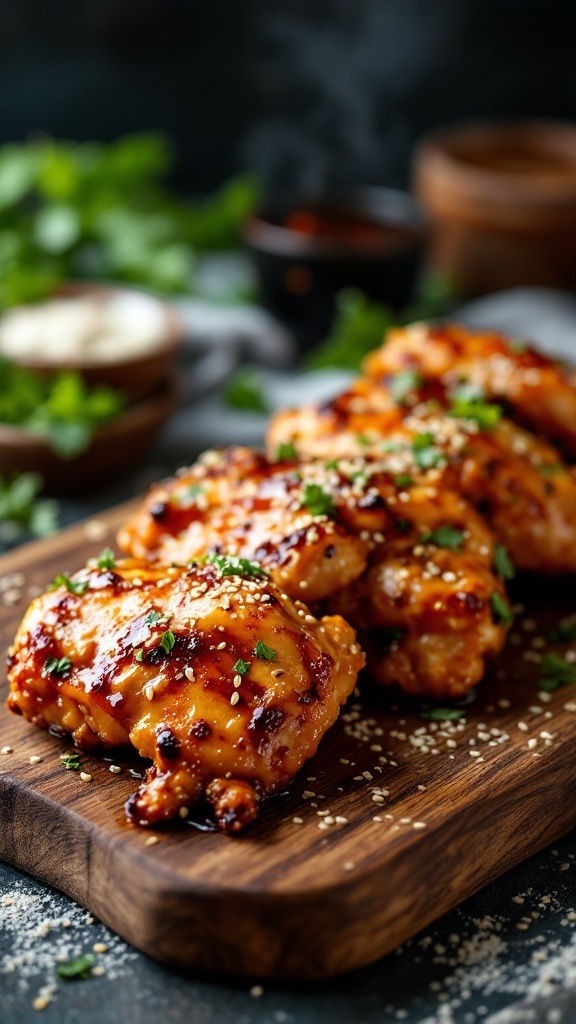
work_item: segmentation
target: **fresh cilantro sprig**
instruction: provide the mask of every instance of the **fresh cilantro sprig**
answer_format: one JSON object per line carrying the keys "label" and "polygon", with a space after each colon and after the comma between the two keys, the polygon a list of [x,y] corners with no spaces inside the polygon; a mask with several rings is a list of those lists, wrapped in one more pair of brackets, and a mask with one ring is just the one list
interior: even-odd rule
{"label": "fresh cilantro sprig", "polygon": [[71,770],[76,771],[80,769],[80,761],[78,753],[71,753],[65,755],[61,757],[61,761],[63,766],[66,770]]}
{"label": "fresh cilantro sprig", "polygon": [[407,399],[411,393],[415,393],[424,381],[419,371],[408,369],[396,373],[392,378],[389,385],[391,396],[396,405],[402,406],[406,405]]}
{"label": "fresh cilantro sprig", "polygon": [[111,570],[115,568],[116,564],[116,559],[113,551],[108,547],[101,551],[97,559],[97,568],[104,570]]}
{"label": "fresh cilantro sprig", "polygon": [[175,645],[176,641],[175,635],[172,630],[166,630],[162,635],[160,639],[160,646],[168,656],[173,649]]}
{"label": "fresh cilantro sprig", "polygon": [[39,498],[43,483],[42,477],[35,473],[15,473],[8,477],[0,477],[0,540],[9,541],[17,538],[23,533],[28,532],[37,537],[47,536],[55,532],[58,527],[59,504],[53,500]]}
{"label": "fresh cilantro sprig", "polygon": [[576,664],[570,662],[553,652],[548,652],[541,657],[540,668],[541,675],[538,684],[539,688],[548,692],[553,692],[559,688],[576,683]]}
{"label": "fresh cilantro sprig", "polygon": [[277,655],[275,650],[269,647],[262,641],[258,640],[254,648],[253,652],[255,656],[262,660],[272,661],[276,659]]}
{"label": "fresh cilantro sprig", "polygon": [[307,482],[304,486],[302,493],[300,505],[304,507],[314,516],[333,516],[336,511],[332,495],[326,491],[318,483]]}
{"label": "fresh cilantro sprig", "polygon": [[414,436],[412,443],[412,453],[414,461],[419,468],[425,470],[442,467],[447,461],[445,454],[438,448],[435,445],[434,435],[429,432],[422,432]]}
{"label": "fresh cilantro sprig", "polygon": [[495,621],[505,627],[509,625],[513,619],[513,613],[508,603],[498,592],[494,592],[491,596],[490,601],[493,614]]}
{"label": "fresh cilantro sprig", "polygon": [[251,666],[251,663],[239,658],[234,665],[233,668],[234,673],[238,674],[242,676],[247,674]]}
{"label": "fresh cilantro sprig", "polygon": [[44,669],[47,674],[63,675],[70,671],[72,664],[71,660],[67,657],[55,658],[57,657],[48,657],[44,663]]}
{"label": "fresh cilantro sprig", "polygon": [[268,413],[270,409],[265,393],[265,388],[260,373],[255,367],[246,365],[239,368],[230,380],[222,393],[224,403],[231,408],[246,411]]}
{"label": "fresh cilantro sprig", "polygon": [[496,543],[494,546],[494,565],[496,572],[501,579],[506,580],[510,580],[514,578],[515,574],[515,567],[510,558],[508,551],[503,545]]}
{"label": "fresh cilantro sprig", "polygon": [[456,552],[460,550],[465,537],[464,533],[449,524],[446,524],[433,531],[429,531],[421,535],[420,539],[421,543],[430,544]]}
{"label": "fresh cilantro sprig", "polygon": [[84,979],[90,976],[92,967],[94,966],[96,961],[94,955],[90,953],[85,953],[69,960],[58,964],[56,970],[59,977],[65,980]]}
{"label": "fresh cilantro sprig", "polygon": [[284,461],[292,461],[298,459],[298,451],[293,443],[288,442],[286,443],[281,443],[277,448],[275,461],[279,462]]}
{"label": "fresh cilantro sprig", "polygon": [[69,592],[77,596],[81,596],[85,593],[89,586],[89,580],[75,580],[70,578],[69,574],[65,573],[62,573],[57,575],[49,589],[54,590],[63,585]]}
{"label": "fresh cilantro sprig", "polygon": [[503,412],[502,407],[497,404],[485,401],[485,392],[473,384],[462,383],[451,392],[448,413],[451,417],[475,421],[482,430],[488,431],[494,428],[501,419]]}
{"label": "fresh cilantro sprig", "polygon": [[252,578],[263,578],[269,575],[259,563],[248,559],[235,556],[218,555],[214,553],[210,553],[205,560],[209,563],[214,564],[223,577],[232,575],[249,579]]}

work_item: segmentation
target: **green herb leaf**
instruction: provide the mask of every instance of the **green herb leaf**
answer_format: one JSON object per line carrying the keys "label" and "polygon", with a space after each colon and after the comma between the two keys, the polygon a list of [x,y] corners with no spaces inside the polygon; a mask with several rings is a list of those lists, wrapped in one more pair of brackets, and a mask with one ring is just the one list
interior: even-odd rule
{"label": "green herb leaf", "polygon": [[315,483],[307,482],[304,487],[301,499],[301,506],[306,507],[313,516],[333,516],[336,510],[332,496],[329,492],[324,491],[320,485]]}
{"label": "green herb leaf", "polygon": [[475,421],[482,430],[492,430],[502,417],[503,411],[501,407],[494,403],[486,402],[484,392],[473,384],[464,383],[452,391],[450,398],[450,406],[447,414],[455,418],[468,419]]}
{"label": "green herb leaf", "polygon": [[207,562],[215,565],[222,576],[238,576],[249,579],[266,577],[269,575],[258,562],[234,556],[217,555],[211,552],[207,557]]}
{"label": "green herb leaf", "polygon": [[408,488],[412,486],[414,482],[412,477],[408,474],[401,474],[395,478],[395,483],[397,487],[401,489]]}
{"label": "green herb leaf", "polygon": [[326,470],[338,470],[339,465],[338,460],[334,459],[333,459],[326,461],[325,466]]}
{"label": "green herb leaf", "polygon": [[155,625],[163,619],[163,615],[156,611],[152,611],[146,616],[145,623],[147,625]]}
{"label": "green herb leaf", "polygon": [[576,619],[572,618],[567,618],[560,621],[558,625],[548,633],[547,638],[550,642],[556,642],[560,643],[569,642],[576,640]]}
{"label": "green herb leaf", "polygon": [[167,655],[171,653],[175,645],[176,639],[174,633],[170,630],[166,630],[162,635],[160,639],[160,647],[164,650]]}
{"label": "green herb leaf", "polygon": [[143,662],[144,652],[142,648],[139,648],[135,649],[134,654],[135,659],[138,663],[142,663]]}
{"label": "green herb leaf", "polygon": [[390,386],[390,390],[393,401],[400,406],[404,406],[409,395],[422,386],[423,379],[420,373],[415,370],[408,369],[399,372],[391,379]]}
{"label": "green herb leaf", "polygon": [[262,412],[266,413],[270,411],[264,392],[264,386],[260,374],[254,367],[245,366],[239,368],[223,391],[223,397],[225,404],[232,408],[248,411]]}
{"label": "green herb leaf", "polygon": [[111,549],[107,547],[100,552],[97,561],[98,568],[111,570],[115,568],[116,564],[116,561],[114,553]]}
{"label": "green herb leaf", "polygon": [[270,661],[275,660],[277,656],[275,651],[269,647],[262,641],[258,640],[253,652],[259,659]]}
{"label": "green herb leaf", "polygon": [[466,711],[454,708],[442,708],[434,707],[434,708],[423,710],[419,712],[419,717],[423,719],[434,721],[455,721],[466,717]]}
{"label": "green herb leaf", "polygon": [[187,507],[195,503],[198,497],[204,494],[204,489],[198,483],[192,483],[173,492],[172,498],[179,506]]}
{"label": "green herb leaf", "polygon": [[559,688],[576,683],[576,664],[572,663],[552,652],[543,655],[540,664],[541,677],[538,684],[541,689],[549,692],[553,692]]}
{"label": "green herb leaf", "polygon": [[247,674],[252,664],[239,658],[233,667],[233,671],[238,674],[243,676]]}
{"label": "green herb leaf", "polygon": [[493,614],[496,622],[505,627],[511,623],[513,619],[513,615],[510,607],[506,600],[497,592],[494,592],[491,596],[490,600]]}
{"label": "green herb leaf", "polygon": [[[26,532],[39,537],[51,535],[58,527],[59,504],[52,500],[37,500],[43,484],[41,475],[34,473],[16,473],[8,478],[0,478],[0,540],[11,540]],[[3,365],[0,359],[0,381],[2,377]],[[2,398],[0,393],[0,421],[1,419]]]}
{"label": "green herb leaf", "polygon": [[445,454],[434,445],[434,436],[429,432],[426,432],[415,435],[412,444],[412,451],[414,460],[419,468],[426,470],[433,468],[437,468],[445,464],[447,460]]}
{"label": "green herb leaf", "polygon": [[539,473],[544,476],[551,476],[560,473],[564,472],[566,467],[560,463],[544,463],[537,466],[537,468]]}
{"label": "green herb leaf", "polygon": [[369,447],[372,443],[372,439],[368,435],[364,434],[358,434],[355,439],[358,444],[362,447]]}
{"label": "green herb leaf", "polygon": [[77,596],[83,595],[89,587],[89,580],[81,580],[81,581],[70,579],[69,574],[63,573],[58,575],[50,586],[49,590],[54,590],[61,586],[65,586],[69,592]]}
{"label": "green herb leaf", "polygon": [[70,980],[89,977],[91,973],[91,969],[95,964],[95,958],[93,954],[87,953],[78,956],[65,962],[58,964],[56,970],[59,977],[66,980]]}
{"label": "green herb leaf", "polygon": [[393,322],[393,315],[389,309],[370,300],[360,291],[353,289],[347,289],[338,293],[336,300],[336,311],[328,338],[309,355],[306,365],[308,369],[317,369],[329,367],[354,370],[359,370],[364,356],[371,350],[380,344],[385,333]]}
{"label": "green herb leaf", "polygon": [[510,580],[514,578],[515,574],[515,567],[511,560],[507,549],[502,545],[496,543],[494,547],[494,566],[497,574],[504,580]]}
{"label": "green herb leaf", "polygon": [[63,767],[67,770],[71,770],[75,771],[80,769],[80,761],[78,753],[71,753],[62,757],[61,760]]}
{"label": "green herb leaf", "polygon": [[48,674],[62,675],[70,671],[72,664],[71,660],[66,657],[57,658],[55,657],[48,657],[44,663],[44,669]]}
{"label": "green herb leaf", "polygon": [[277,447],[276,457],[276,461],[280,462],[283,461],[292,461],[298,459],[298,453],[296,448],[293,443],[282,443]]}
{"label": "green herb leaf", "polygon": [[459,551],[464,540],[464,533],[449,524],[446,524],[433,531],[428,532],[420,536],[420,541],[425,544],[430,543],[442,548],[445,548],[456,552]]}

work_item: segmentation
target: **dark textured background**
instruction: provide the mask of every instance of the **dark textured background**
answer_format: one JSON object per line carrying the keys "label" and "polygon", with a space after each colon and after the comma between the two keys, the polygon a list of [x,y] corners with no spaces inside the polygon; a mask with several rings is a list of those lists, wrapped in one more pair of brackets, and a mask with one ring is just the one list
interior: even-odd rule
{"label": "dark textured background", "polygon": [[402,185],[407,179],[411,147],[423,132],[440,124],[468,117],[499,116],[573,117],[576,111],[576,5],[573,0],[0,0],[0,141],[22,138],[34,130],[77,139],[111,138],[125,132],[158,128],[170,133],[180,155],[178,183],[189,192],[206,192],[237,170],[249,168],[261,173],[270,187],[317,187],[327,183],[366,182]]}

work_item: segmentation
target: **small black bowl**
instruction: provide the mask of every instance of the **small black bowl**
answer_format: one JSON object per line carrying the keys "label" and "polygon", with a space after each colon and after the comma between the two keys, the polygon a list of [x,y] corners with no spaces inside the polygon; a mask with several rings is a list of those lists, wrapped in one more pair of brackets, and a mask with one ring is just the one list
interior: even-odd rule
{"label": "small black bowl", "polygon": [[304,348],[323,339],[329,331],[334,312],[335,297],[342,288],[356,287],[373,299],[399,311],[412,299],[426,239],[425,221],[417,203],[409,194],[398,190],[373,187],[359,187],[320,196],[271,202],[248,221],[244,228],[244,239],[254,258],[260,283],[261,297],[266,307],[292,330]]}

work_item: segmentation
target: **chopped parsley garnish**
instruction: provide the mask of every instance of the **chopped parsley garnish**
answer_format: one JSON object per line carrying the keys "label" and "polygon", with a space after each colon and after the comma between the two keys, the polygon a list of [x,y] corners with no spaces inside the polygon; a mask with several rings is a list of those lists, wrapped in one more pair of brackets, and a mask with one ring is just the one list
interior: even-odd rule
{"label": "chopped parsley garnish", "polygon": [[263,660],[272,661],[276,659],[276,651],[269,647],[262,641],[258,640],[253,652],[258,658]]}
{"label": "chopped parsley garnish", "polygon": [[140,663],[144,662],[143,661],[144,656],[144,652],[142,648],[139,648],[135,650],[134,655],[136,661]]}
{"label": "chopped parsley garnish", "polygon": [[396,404],[401,406],[405,405],[408,395],[416,390],[422,385],[423,381],[421,375],[415,370],[407,369],[396,374],[391,381],[390,386],[390,390],[393,400]]}
{"label": "chopped parsley garnish", "polygon": [[89,584],[89,580],[76,581],[71,579],[65,572],[57,576],[51,585],[49,589],[54,590],[61,586],[65,586],[68,591],[73,594],[78,596],[84,594],[88,588]]}
{"label": "chopped parsley garnish", "polygon": [[80,766],[79,753],[71,753],[62,757],[61,759],[63,767],[67,770],[72,770],[74,771],[79,770]]}
{"label": "chopped parsley garnish", "polygon": [[514,578],[515,574],[515,567],[511,560],[507,549],[502,545],[496,543],[494,547],[494,566],[499,577],[504,580],[510,580]]}
{"label": "chopped parsley garnish", "polygon": [[[387,441],[382,443],[382,450],[389,453],[397,453],[406,450],[408,446],[402,442]],[[432,441],[432,435],[425,435],[430,437]]]}
{"label": "chopped parsley garnish", "polygon": [[539,473],[544,476],[551,476],[563,472],[565,468],[562,464],[558,463],[542,463],[537,468]]}
{"label": "chopped parsley garnish", "polygon": [[442,548],[445,548],[455,552],[459,551],[464,539],[464,533],[449,524],[446,524],[433,531],[428,532],[420,536],[420,541],[425,544],[430,543]]}
{"label": "chopped parsley garnish", "polygon": [[552,692],[559,688],[576,683],[576,664],[572,663],[552,652],[543,655],[540,663],[541,677],[538,683],[539,688],[548,692]]}
{"label": "chopped parsley garnish", "polygon": [[330,459],[332,460],[328,460],[325,464],[325,468],[328,470],[337,470],[338,468],[338,460],[334,459]]}
{"label": "chopped parsley garnish", "polygon": [[276,457],[276,461],[290,461],[298,458],[298,453],[296,448],[293,443],[282,443],[277,447]]}
{"label": "chopped parsley garnish", "polygon": [[463,710],[454,708],[443,708],[436,707],[420,711],[419,716],[420,718],[433,721],[454,721],[459,720],[465,717],[467,713]]}
{"label": "chopped parsley garnish", "polygon": [[110,548],[106,548],[98,555],[97,564],[98,568],[111,570],[115,568],[116,564],[116,560],[113,552]]}
{"label": "chopped parsley garnish", "polygon": [[401,489],[411,487],[414,482],[412,477],[408,474],[400,474],[395,479],[395,483],[397,487]]}
{"label": "chopped parsley garnish", "polygon": [[335,508],[332,496],[329,492],[324,491],[319,484],[307,482],[304,487],[301,500],[301,506],[305,506],[313,516],[333,516],[335,512]]}
{"label": "chopped parsley garnish", "polygon": [[78,956],[62,963],[58,964],[56,969],[58,976],[66,980],[90,977],[91,969],[95,964],[95,958],[93,954],[87,953]]}
{"label": "chopped parsley garnish", "polygon": [[269,407],[266,398],[264,384],[260,374],[254,366],[242,366],[235,373],[223,392],[223,397],[225,404],[232,408],[246,411],[263,412],[269,412]]}
{"label": "chopped parsley garnish", "polygon": [[493,614],[496,622],[501,623],[504,627],[510,624],[514,618],[510,607],[506,600],[498,593],[494,592],[491,596],[490,600]]}
{"label": "chopped parsley garnish", "polygon": [[216,565],[222,577],[232,575],[250,579],[251,578],[267,577],[267,573],[258,562],[234,556],[218,555],[214,553],[210,553],[207,557],[207,562]]}
{"label": "chopped parsley garnish", "polygon": [[55,657],[48,657],[44,664],[44,669],[48,674],[62,675],[68,672],[72,668],[72,663],[70,659],[66,657],[57,658]]}
{"label": "chopped parsley garnish", "polygon": [[201,496],[204,492],[202,487],[196,483],[192,483],[175,491],[172,498],[181,506],[186,506],[195,502],[197,498]]}
{"label": "chopped parsley garnish", "polygon": [[415,435],[412,445],[412,451],[414,460],[418,467],[425,470],[438,467],[445,464],[447,456],[434,445],[434,436],[429,432],[426,432]]}
{"label": "chopped parsley garnish", "polygon": [[368,435],[364,434],[358,434],[355,439],[358,444],[363,447],[367,447],[372,444],[372,440]]}
{"label": "chopped parsley garnish", "polygon": [[560,621],[558,625],[548,633],[547,638],[550,642],[570,642],[576,640],[576,619],[572,618],[567,618]]}
{"label": "chopped parsley garnish", "polygon": [[503,412],[502,408],[497,404],[485,401],[485,394],[483,390],[472,384],[464,383],[451,392],[451,402],[448,413],[451,417],[475,421],[482,430],[491,430],[500,420]]}
{"label": "chopped parsley garnish", "polygon": [[170,630],[166,630],[162,635],[160,639],[160,646],[168,656],[174,648],[176,640],[174,633]]}
{"label": "chopped parsley garnish", "polygon": [[147,616],[145,620],[145,625],[155,625],[163,618],[162,614],[156,611],[151,611]]}
{"label": "chopped parsley garnish", "polygon": [[242,676],[247,674],[251,666],[251,663],[239,658],[233,667],[233,671],[238,674]]}

